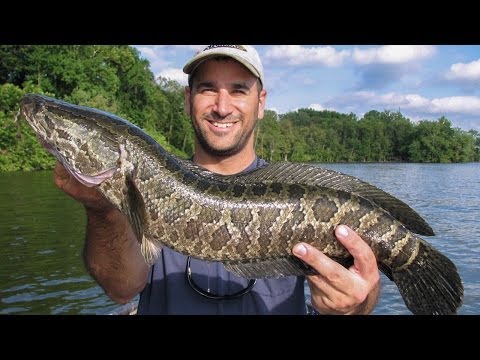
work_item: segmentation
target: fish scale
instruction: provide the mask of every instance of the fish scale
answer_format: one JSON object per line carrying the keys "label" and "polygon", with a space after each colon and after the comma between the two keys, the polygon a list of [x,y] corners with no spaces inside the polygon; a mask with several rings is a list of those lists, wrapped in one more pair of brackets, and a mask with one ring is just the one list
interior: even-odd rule
{"label": "fish scale", "polygon": [[202,168],[190,161],[170,154],[141,129],[118,116],[96,109],[79,106],[39,94],[28,94],[21,100],[21,111],[41,142],[65,167],[72,175],[87,186],[97,186],[100,192],[127,217],[139,242],[146,262],[153,265],[163,246],[199,259],[222,262],[228,270],[247,278],[257,278],[316,274],[315,270],[292,255],[291,250],[297,242],[307,242],[345,266],[352,263],[352,257],[335,237],[334,230],[338,224],[346,224],[356,231],[371,248],[381,271],[397,285],[408,308],[415,314],[455,314],[463,302],[463,286],[455,264],[418,235],[434,235],[433,230],[421,216],[402,201],[370,184],[354,177],[310,164],[294,163],[275,163],[238,175],[219,175]]}

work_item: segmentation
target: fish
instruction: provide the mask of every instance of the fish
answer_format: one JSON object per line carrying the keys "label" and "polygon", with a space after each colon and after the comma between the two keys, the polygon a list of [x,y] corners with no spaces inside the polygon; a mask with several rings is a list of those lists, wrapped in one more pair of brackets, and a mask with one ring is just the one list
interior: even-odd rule
{"label": "fish", "polygon": [[307,242],[347,268],[353,263],[353,257],[335,237],[334,230],[338,224],[347,224],[369,245],[375,255],[379,270],[395,283],[408,309],[414,314],[456,314],[463,301],[463,284],[455,264],[420,236],[434,236],[434,230],[417,212],[401,200],[371,184],[355,177],[308,163],[282,162],[269,163],[257,169],[234,175],[220,175],[203,168],[191,161],[168,152],[141,128],[114,114],[97,109],[73,104],[40,94],[27,94],[20,100],[20,112],[34,131],[39,141],[66,169],[69,173],[85,186],[97,188],[105,198],[127,217],[138,240],[146,263],[153,264],[165,246],[185,255],[204,260],[222,262],[226,269],[245,279],[313,275],[318,272],[291,254],[293,246],[300,242]]}

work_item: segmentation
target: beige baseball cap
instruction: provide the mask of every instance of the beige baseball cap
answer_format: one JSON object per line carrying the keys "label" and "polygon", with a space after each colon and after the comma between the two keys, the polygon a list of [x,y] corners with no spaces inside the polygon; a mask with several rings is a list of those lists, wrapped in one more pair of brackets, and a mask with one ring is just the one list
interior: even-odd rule
{"label": "beige baseball cap", "polygon": [[192,74],[197,67],[204,61],[209,58],[217,56],[227,56],[236,60],[242,64],[261,80],[263,86],[265,85],[263,67],[259,55],[253,46],[249,45],[210,45],[202,50],[198,51],[192,59],[187,62],[183,68],[183,72],[188,75]]}

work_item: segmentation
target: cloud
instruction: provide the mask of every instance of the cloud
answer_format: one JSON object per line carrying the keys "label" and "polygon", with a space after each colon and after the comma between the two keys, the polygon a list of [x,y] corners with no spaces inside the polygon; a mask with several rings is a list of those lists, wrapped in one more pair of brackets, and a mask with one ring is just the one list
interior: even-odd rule
{"label": "cloud", "polygon": [[471,114],[480,115],[480,97],[470,96],[452,96],[436,99],[432,99],[431,102],[432,105],[431,110],[435,113],[440,113],[444,112],[448,113]]}
{"label": "cloud", "polygon": [[172,67],[174,61],[180,52],[185,52],[187,49],[189,59],[197,51],[203,49],[206,45],[141,45],[139,46],[135,46],[138,51],[140,52],[141,56],[149,60],[150,64],[150,68],[157,76],[160,72]]}
{"label": "cloud", "polygon": [[434,46],[426,45],[386,45],[376,48],[364,49],[354,48],[352,57],[355,63],[363,65],[366,64],[401,64],[421,60],[433,56],[436,51]]}
{"label": "cloud", "polygon": [[325,107],[322,105],[317,103],[313,103],[308,106],[308,108],[318,111],[328,110],[329,111],[337,111],[333,108],[329,107]]}
{"label": "cloud", "polygon": [[445,115],[454,113],[459,114],[480,115],[480,97],[470,96],[454,96],[429,99],[417,94],[400,94],[392,92],[383,94],[377,94],[374,92],[362,91],[351,94],[352,102],[357,102],[360,104],[365,104],[376,107],[384,107],[388,109],[413,110],[424,113],[437,114]]}
{"label": "cloud", "polygon": [[169,50],[167,46],[161,45],[153,45],[149,46],[146,45],[142,46],[136,46],[137,50],[140,52],[141,56],[149,60],[151,70],[155,72],[157,69],[161,69],[167,67],[171,64],[171,60],[169,60],[171,50]]}
{"label": "cloud", "polygon": [[318,104],[311,104],[307,107],[314,110],[321,111],[325,110],[325,109],[322,105]]}
{"label": "cloud", "polygon": [[158,73],[156,74],[156,78],[160,76],[162,77],[171,79],[176,81],[182,85],[187,85],[188,80],[188,76],[184,73],[182,69],[176,68],[165,68]]}
{"label": "cloud", "polygon": [[387,110],[392,111],[399,111],[413,121],[428,119],[432,120],[444,116],[454,123],[454,126],[459,126],[466,130],[473,129],[479,129],[478,118],[480,115],[480,97],[470,96],[456,96],[433,98],[430,99],[418,94],[403,94],[392,92],[381,94],[371,91],[359,91],[333,98],[326,102],[325,106],[331,106],[337,108],[339,112],[353,112],[358,115],[374,109],[381,111]]}
{"label": "cloud", "polygon": [[149,59],[153,59],[156,58],[156,52],[154,48],[149,46],[141,46],[137,47],[137,49],[143,56]]}
{"label": "cloud", "polygon": [[338,51],[334,48],[330,46],[320,47],[303,47],[299,45],[282,45],[278,46],[273,46],[268,48],[263,57],[267,61],[280,61],[293,66],[313,64],[333,67],[341,65],[343,62],[350,54],[350,50],[344,50]]}
{"label": "cloud", "polygon": [[289,65],[299,65],[314,64],[332,67],[342,65],[344,61],[350,58],[357,64],[361,65],[376,64],[403,64],[425,59],[433,56],[436,52],[436,47],[428,45],[389,45],[366,49],[361,49],[356,47],[352,50],[338,50],[330,46],[322,46],[308,47],[297,45],[282,45],[270,47],[265,53],[264,60],[284,62]]}
{"label": "cloud", "polygon": [[182,85],[186,85],[188,80],[188,75],[184,74],[182,68],[178,68],[174,66],[173,61],[178,57],[179,53],[188,53],[187,58],[191,57],[197,51],[204,49],[206,45],[142,45],[138,46],[135,46],[142,56],[150,61],[150,69],[154,72],[156,79],[160,76],[174,80],[178,82]]}
{"label": "cloud", "polygon": [[477,92],[479,88],[480,82],[480,59],[467,63],[456,63],[450,66],[450,69],[443,76],[439,82],[441,84],[446,82],[448,86],[454,84],[460,87],[465,94],[473,94]]}
{"label": "cloud", "polygon": [[479,60],[473,61],[469,63],[456,63],[451,65],[450,69],[445,76],[447,80],[473,80],[477,81],[480,80],[480,58]]}
{"label": "cloud", "polygon": [[272,111],[273,111],[278,114],[280,114],[279,110],[277,110],[279,109],[275,107],[271,107],[267,106],[266,109]]}

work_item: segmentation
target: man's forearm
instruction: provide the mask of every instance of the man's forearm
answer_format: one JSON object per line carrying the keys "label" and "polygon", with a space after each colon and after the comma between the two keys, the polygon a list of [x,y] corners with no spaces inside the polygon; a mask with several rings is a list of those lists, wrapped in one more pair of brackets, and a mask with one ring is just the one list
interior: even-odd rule
{"label": "man's forearm", "polygon": [[113,209],[107,212],[99,212],[87,209],[87,231],[85,245],[83,254],[86,266],[90,274],[99,284],[111,299],[120,303],[126,303],[144,288],[148,272],[148,267],[141,253],[140,244],[135,237],[126,217],[117,210]]}

